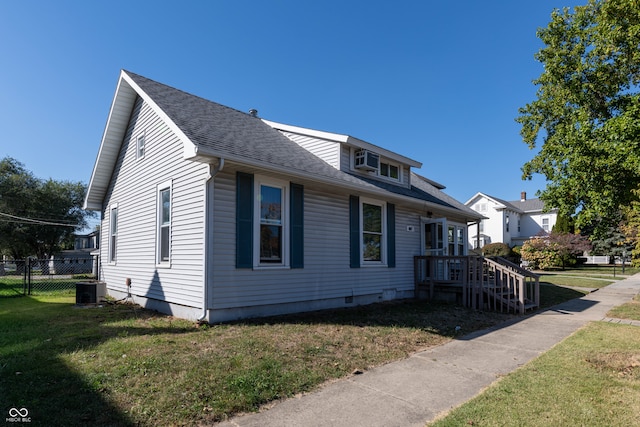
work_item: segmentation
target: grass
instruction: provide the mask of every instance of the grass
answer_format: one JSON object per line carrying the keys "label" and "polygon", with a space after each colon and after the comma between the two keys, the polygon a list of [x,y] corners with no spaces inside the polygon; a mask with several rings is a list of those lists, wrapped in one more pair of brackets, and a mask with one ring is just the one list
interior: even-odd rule
{"label": "grass", "polygon": [[224,419],[236,413],[255,410],[262,404],[312,389],[325,381],[405,357],[421,349],[444,343],[457,335],[496,324],[512,316],[485,312],[472,312],[457,306],[408,301],[219,325],[203,326],[122,304],[90,309],[73,308],[74,296],[40,296],[0,299],[0,408],[28,408],[33,425],[191,425]]}
{"label": "grass", "polygon": [[640,294],[639,293],[632,301],[614,308],[607,314],[611,317],[623,319],[627,319],[640,321]]}
{"label": "grass", "polygon": [[477,426],[577,426],[605,427],[637,425],[640,409],[640,337],[637,327],[599,322],[593,322],[524,367],[498,381],[481,394],[430,425],[436,427],[472,425]]}
{"label": "grass", "polygon": [[[468,425],[485,426],[571,426],[578,425],[600,427],[636,425],[640,416],[640,329],[636,326],[604,322],[593,322],[527,365],[499,380],[478,396],[430,425],[436,427]],[[631,302],[612,309],[607,315],[611,317],[640,320],[640,294]],[[543,275],[542,280],[564,286],[590,287],[589,282],[579,277],[569,278],[559,275]],[[573,289],[557,288],[546,282],[540,292],[553,288],[551,296]],[[593,274],[599,277],[603,272],[594,269]]]}
{"label": "grass", "polygon": [[[447,342],[457,336],[497,324],[514,316],[467,310],[458,306],[417,301],[392,302],[369,306],[285,316],[219,325],[203,326],[122,304],[88,309],[74,308],[74,294],[52,293],[20,298],[0,298],[0,409],[27,407],[33,425],[140,425],[199,425],[225,419],[237,413],[255,410],[264,404],[313,389],[323,382],[405,357],[417,351]],[[583,295],[584,291],[547,284],[541,287],[543,307]]]}

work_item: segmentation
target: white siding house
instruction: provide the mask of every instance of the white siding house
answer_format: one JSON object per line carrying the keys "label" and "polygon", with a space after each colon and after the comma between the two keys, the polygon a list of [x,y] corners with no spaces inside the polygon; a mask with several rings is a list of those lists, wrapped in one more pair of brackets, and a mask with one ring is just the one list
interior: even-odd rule
{"label": "white siding house", "polygon": [[249,317],[354,305],[414,296],[413,256],[428,254],[466,255],[467,226],[483,216],[443,193],[444,186],[412,173],[411,168],[422,166],[417,161],[353,137],[276,123],[208,101],[126,71],[121,72],[87,193],[85,208],[102,212],[100,252],[100,277],[113,297],[129,295],[139,304],[184,318],[215,322]]}
{"label": "white siding house", "polygon": [[468,230],[469,244],[470,248],[478,248],[490,243],[505,243],[512,247],[522,245],[524,241],[542,233],[551,231],[556,222],[557,216],[557,209],[545,210],[544,202],[537,198],[527,199],[526,193],[522,191],[520,200],[507,201],[478,192],[464,204],[485,217],[480,223],[470,225]]}

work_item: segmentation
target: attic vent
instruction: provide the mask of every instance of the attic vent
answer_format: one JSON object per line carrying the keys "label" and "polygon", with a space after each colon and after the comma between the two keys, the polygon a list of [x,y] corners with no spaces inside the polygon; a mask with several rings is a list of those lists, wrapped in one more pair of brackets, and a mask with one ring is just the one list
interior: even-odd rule
{"label": "attic vent", "polygon": [[362,149],[355,152],[355,162],[354,166],[358,169],[370,171],[377,171],[379,167],[379,155],[368,150]]}
{"label": "attic vent", "polygon": [[250,108],[249,113],[252,117],[257,117],[258,114],[258,110],[256,109],[251,109]]}

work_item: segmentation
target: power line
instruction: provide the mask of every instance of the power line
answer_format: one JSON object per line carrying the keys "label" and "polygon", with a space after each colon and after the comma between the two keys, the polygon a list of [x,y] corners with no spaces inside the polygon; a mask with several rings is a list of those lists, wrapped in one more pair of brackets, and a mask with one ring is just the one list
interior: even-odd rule
{"label": "power line", "polygon": [[0,216],[11,218],[13,221],[9,220],[5,220],[8,221],[29,224],[47,225],[54,226],[70,227],[77,228],[77,225],[58,223],[47,221],[16,216],[5,213],[0,212]]}

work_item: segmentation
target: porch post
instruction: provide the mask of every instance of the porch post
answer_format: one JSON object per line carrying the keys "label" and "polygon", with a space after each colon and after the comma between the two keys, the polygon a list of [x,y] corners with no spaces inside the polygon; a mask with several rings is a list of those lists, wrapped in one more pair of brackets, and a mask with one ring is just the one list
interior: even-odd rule
{"label": "porch post", "polygon": [[476,224],[476,249],[479,249],[480,247],[480,221],[477,221]]}

